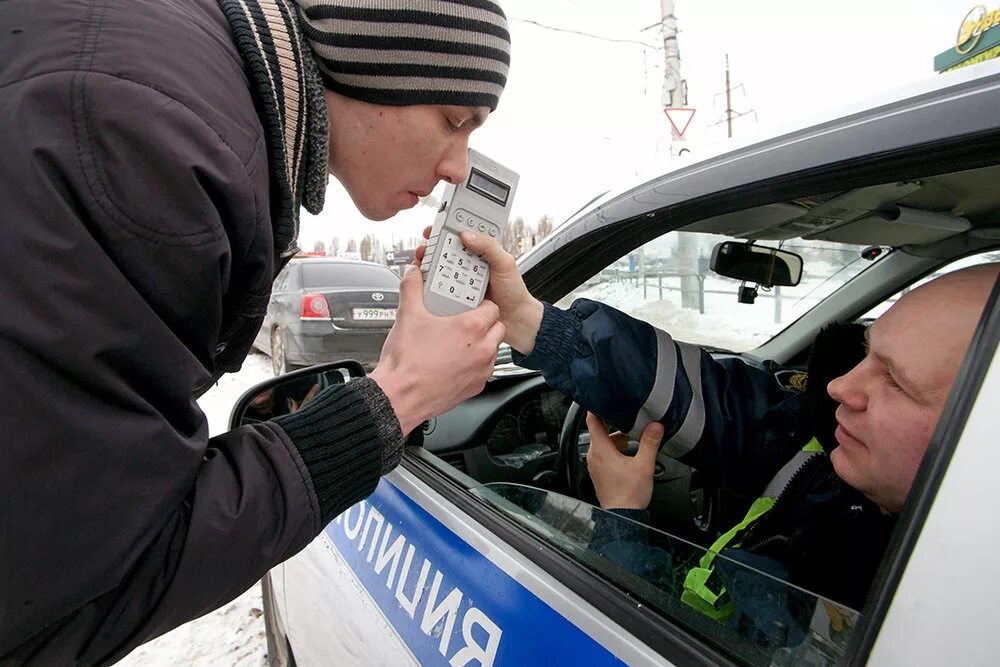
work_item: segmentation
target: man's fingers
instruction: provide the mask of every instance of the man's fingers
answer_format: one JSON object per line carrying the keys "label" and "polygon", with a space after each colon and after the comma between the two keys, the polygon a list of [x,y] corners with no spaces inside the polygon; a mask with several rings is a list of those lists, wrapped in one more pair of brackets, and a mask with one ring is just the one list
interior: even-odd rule
{"label": "man's fingers", "polygon": [[424,239],[429,239],[432,230],[432,226],[428,226],[423,229],[422,235]]}
{"label": "man's fingers", "polygon": [[484,299],[480,305],[473,310],[458,316],[475,319],[479,324],[483,332],[489,331],[500,318],[500,309],[492,300]]}
{"label": "man's fingers", "polygon": [[591,440],[590,451],[598,453],[612,447],[607,428],[602,419],[592,412],[588,412],[586,418],[586,423]]}
{"label": "man's fingers", "polygon": [[470,250],[484,259],[493,267],[501,264],[509,260],[513,263],[513,258],[507,253],[502,248],[495,240],[486,235],[477,234],[467,231],[463,231],[461,235],[461,239],[464,245]]}
{"label": "man's fingers", "polygon": [[498,349],[506,333],[506,327],[502,322],[496,321],[487,332],[485,338],[490,344],[492,349]]}
{"label": "man's fingers", "polygon": [[659,449],[664,433],[664,427],[659,421],[651,421],[643,430],[640,440],[640,445],[638,455],[648,460],[654,460]]}
{"label": "man's fingers", "polygon": [[422,262],[426,252],[426,245],[421,245],[414,251],[414,264],[419,266]]}
{"label": "man's fingers", "polygon": [[407,265],[399,290],[399,309],[400,313],[407,312],[420,312],[424,311],[423,290],[424,286],[422,272],[416,264]]}

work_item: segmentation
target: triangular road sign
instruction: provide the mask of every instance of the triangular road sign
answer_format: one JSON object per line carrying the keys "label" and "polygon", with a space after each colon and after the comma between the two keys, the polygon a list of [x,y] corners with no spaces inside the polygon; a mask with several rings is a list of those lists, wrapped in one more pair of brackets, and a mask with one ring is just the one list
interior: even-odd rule
{"label": "triangular road sign", "polygon": [[695,108],[690,108],[666,107],[664,111],[674,131],[679,137],[682,136],[688,127],[695,113]]}

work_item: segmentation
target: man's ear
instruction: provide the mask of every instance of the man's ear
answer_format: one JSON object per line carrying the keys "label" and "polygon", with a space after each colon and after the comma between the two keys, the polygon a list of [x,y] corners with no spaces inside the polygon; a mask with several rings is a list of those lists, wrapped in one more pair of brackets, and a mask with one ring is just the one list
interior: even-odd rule
{"label": "man's ear", "polygon": [[839,404],[827,394],[827,386],[832,380],[847,373],[865,358],[865,325],[853,323],[834,323],[821,330],[814,341],[810,352],[808,365],[807,400],[813,416],[815,436],[826,451],[830,452],[838,446],[834,433],[836,426],[835,412]]}

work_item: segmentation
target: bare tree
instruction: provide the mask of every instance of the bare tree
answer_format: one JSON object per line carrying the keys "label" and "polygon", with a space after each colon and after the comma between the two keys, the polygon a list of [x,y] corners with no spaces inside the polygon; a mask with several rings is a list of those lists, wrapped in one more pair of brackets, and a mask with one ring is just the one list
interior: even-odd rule
{"label": "bare tree", "polygon": [[517,217],[512,224],[512,233],[514,241],[512,254],[516,257],[520,256],[525,251],[524,240],[527,235],[527,228],[522,217]]}
{"label": "bare tree", "polygon": [[373,247],[376,240],[373,234],[368,234],[361,240],[360,249],[361,259],[365,261],[372,261],[373,253]]}
{"label": "bare tree", "polygon": [[321,240],[317,240],[314,244],[314,252],[319,254],[326,255],[326,247],[325,243]]}
{"label": "bare tree", "polygon": [[346,247],[346,252],[353,253],[358,251],[357,244],[356,240],[352,238],[348,240]]}
{"label": "bare tree", "polygon": [[328,248],[328,255],[334,257],[339,256],[340,250],[339,239],[334,236]]}
{"label": "bare tree", "polygon": [[552,217],[546,214],[538,221],[536,234],[539,241],[544,238],[549,234],[550,234],[554,226]]}
{"label": "bare tree", "polygon": [[504,250],[511,254],[515,254],[516,244],[517,240],[515,237],[513,225],[509,219],[504,225],[502,246]]}

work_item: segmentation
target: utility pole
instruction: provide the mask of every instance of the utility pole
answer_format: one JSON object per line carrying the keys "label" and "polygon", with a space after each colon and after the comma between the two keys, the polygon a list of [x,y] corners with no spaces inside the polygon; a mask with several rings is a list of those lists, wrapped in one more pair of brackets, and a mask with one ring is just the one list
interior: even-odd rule
{"label": "utility pole", "polygon": [[[687,84],[680,74],[681,61],[677,38],[677,23],[674,13],[674,0],[661,0],[661,8],[662,18],[661,23],[665,60],[665,67],[664,80],[661,100],[664,107],[680,108],[687,106]],[[684,137],[678,134],[676,129],[671,125],[671,156],[679,155],[683,147]]]}
{"label": "utility pole", "polygon": [[[681,60],[677,37],[677,23],[674,13],[674,0],[661,0],[661,21],[665,60],[665,68],[662,101],[664,107],[687,107],[687,84],[681,75]],[[683,308],[699,309],[699,285],[697,273],[697,244],[695,234],[680,232],[676,234],[677,240],[677,270],[680,274],[681,288],[681,304]],[[678,156],[685,150],[683,137],[671,124],[671,156]]]}
{"label": "utility pole", "polygon": [[725,76],[726,110],[727,126],[728,138],[732,138],[732,110],[731,100],[730,73],[728,52],[725,57]]}
{"label": "utility pole", "polygon": [[[727,125],[727,136],[732,139],[733,133],[733,120],[741,116],[749,114],[753,114],[756,120],[756,113],[754,109],[744,112],[736,112],[732,107],[732,91],[729,59],[728,52],[725,56],[725,92],[726,106],[724,114],[724,118],[711,125],[715,126],[725,121]],[[745,87],[741,84],[735,88],[744,88],[745,95]],[[717,93],[717,97],[724,93]]]}

